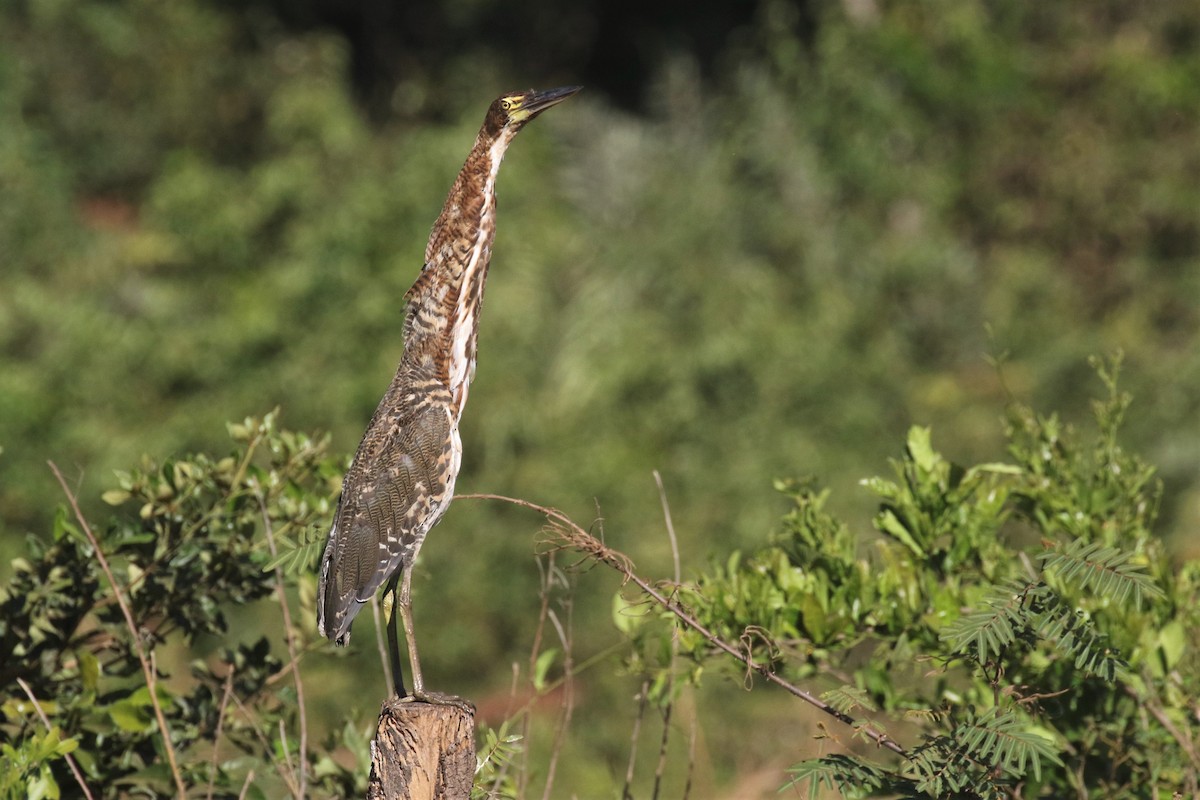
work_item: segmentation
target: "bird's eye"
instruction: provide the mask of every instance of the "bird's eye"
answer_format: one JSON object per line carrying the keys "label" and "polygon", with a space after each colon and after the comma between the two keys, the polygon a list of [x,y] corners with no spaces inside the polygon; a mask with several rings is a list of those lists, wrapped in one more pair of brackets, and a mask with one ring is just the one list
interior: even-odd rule
{"label": "bird's eye", "polygon": [[504,98],[501,102],[502,106],[505,111],[511,111],[517,107],[517,101],[511,98]]}

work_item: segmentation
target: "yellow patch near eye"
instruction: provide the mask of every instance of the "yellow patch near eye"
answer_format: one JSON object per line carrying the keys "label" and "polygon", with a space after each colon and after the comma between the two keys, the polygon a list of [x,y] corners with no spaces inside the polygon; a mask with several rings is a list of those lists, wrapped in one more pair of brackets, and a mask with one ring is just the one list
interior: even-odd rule
{"label": "yellow patch near eye", "polygon": [[504,98],[502,101],[502,106],[506,111],[510,111],[515,108],[519,107],[519,101],[513,98]]}

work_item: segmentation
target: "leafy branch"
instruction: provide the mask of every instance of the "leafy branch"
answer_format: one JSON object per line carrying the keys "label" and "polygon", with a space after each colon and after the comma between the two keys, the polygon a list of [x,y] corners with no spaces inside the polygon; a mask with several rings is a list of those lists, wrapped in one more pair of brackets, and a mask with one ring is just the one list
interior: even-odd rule
{"label": "leafy branch", "polygon": [[173,739],[162,709],[157,690],[157,671],[153,668],[129,605],[114,576],[104,552],[83,515],[73,494],[57,466],[49,461],[49,466],[59,483],[84,534],[93,548],[93,552],[107,579],[111,590],[120,608],[148,689],[149,698],[162,739],[172,777],[180,800],[186,797],[186,789],[180,772]]}
{"label": "leafy branch", "polygon": [[545,545],[552,549],[572,550],[595,562],[611,567],[622,575],[624,582],[632,583],[657,605],[674,616],[687,627],[697,632],[712,646],[742,663],[745,668],[807,703],[860,732],[878,745],[903,756],[905,750],[888,735],[869,726],[860,726],[856,720],[820,698],[778,675],[769,665],[760,663],[750,656],[745,649],[719,638],[676,601],[671,600],[656,587],[635,572],[632,560],[625,554],[607,545],[559,510],[521,499],[498,495],[481,493],[460,495],[459,499],[497,500],[533,510],[546,518],[547,524],[543,529]]}

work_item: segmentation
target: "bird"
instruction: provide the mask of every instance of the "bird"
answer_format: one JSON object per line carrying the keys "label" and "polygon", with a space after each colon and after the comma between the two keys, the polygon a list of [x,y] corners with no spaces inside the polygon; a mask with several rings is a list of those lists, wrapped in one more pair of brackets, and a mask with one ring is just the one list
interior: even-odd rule
{"label": "bird", "polygon": [[[431,231],[419,276],[405,295],[402,329],[403,347],[397,370],[371,419],[347,472],[320,563],[317,609],[318,632],[339,646],[347,645],[355,616],[384,584],[393,601],[388,623],[389,657],[395,695],[403,700],[460,704],[459,699],[425,690],[412,623],[411,590],[412,567],[425,539],[450,506],[463,454],[459,425],[476,367],[478,325],[496,227],[496,179],[505,153],[519,131],[541,113],[578,93],[582,86],[565,86],[545,91],[521,91],[503,94],[490,104],[477,137]],[[411,692],[405,689],[394,621],[398,608],[403,627],[412,679]]]}

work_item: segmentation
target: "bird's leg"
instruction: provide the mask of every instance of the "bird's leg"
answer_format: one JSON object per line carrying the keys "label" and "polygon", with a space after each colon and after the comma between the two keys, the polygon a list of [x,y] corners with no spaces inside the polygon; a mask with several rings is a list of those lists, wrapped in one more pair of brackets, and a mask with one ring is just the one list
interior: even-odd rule
{"label": "bird's leg", "polygon": [[397,697],[403,698],[407,694],[403,682],[403,676],[396,632],[396,614],[399,603],[397,591],[397,585],[399,581],[399,574],[394,574],[387,585],[384,595],[391,594],[392,598],[391,610],[388,616],[387,629],[389,658],[393,680],[393,686]]}
{"label": "bird's leg", "polygon": [[[462,698],[435,692],[424,691],[422,675],[416,644],[411,609],[411,565],[406,565],[403,569],[398,604],[403,625],[412,673],[413,689],[408,698],[432,704],[455,706],[472,715],[475,710],[473,705]],[[401,698],[409,699],[402,693]]]}

